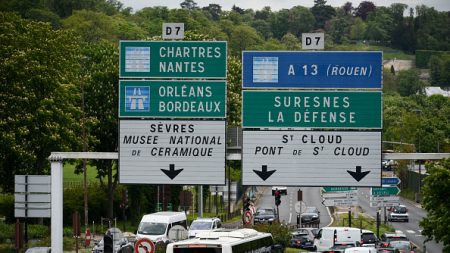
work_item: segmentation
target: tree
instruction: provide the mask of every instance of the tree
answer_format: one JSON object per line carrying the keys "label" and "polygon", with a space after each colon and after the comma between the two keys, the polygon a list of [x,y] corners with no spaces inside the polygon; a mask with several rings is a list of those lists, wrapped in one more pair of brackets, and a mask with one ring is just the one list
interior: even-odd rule
{"label": "tree", "polygon": [[197,3],[192,0],[184,0],[180,5],[182,9],[186,9],[190,11],[193,10],[198,9]]}
{"label": "tree", "polygon": [[286,9],[282,9],[281,11],[275,12],[270,16],[269,20],[271,29],[273,34],[275,38],[280,39],[288,32],[289,28],[286,24],[289,22],[290,16],[290,10]]}
{"label": "tree", "polygon": [[370,13],[367,19],[367,23],[366,36],[369,40],[379,41],[377,42],[387,44],[390,39],[393,23],[392,14],[391,16],[390,10],[385,7],[380,7],[375,11]]}
{"label": "tree", "polygon": [[[118,87],[119,81],[118,68],[119,56],[117,47],[112,43],[105,41],[100,41],[86,46],[84,51],[83,70],[84,99],[85,103],[84,107],[86,116],[93,118],[98,123],[89,127],[89,135],[95,138],[97,141],[90,143],[90,149],[100,152],[116,152],[118,145],[118,110],[117,106],[118,102]],[[108,204],[107,202],[108,217],[113,218],[113,212],[114,190],[118,183],[117,168],[117,162],[112,160],[91,160],[90,163],[96,167],[99,180],[101,185],[107,189]]]}
{"label": "tree", "polygon": [[450,191],[450,159],[446,159],[438,162],[427,164],[427,172],[429,175],[423,181],[422,193],[423,197],[421,204],[428,211],[427,216],[419,223],[423,229],[422,234],[426,236],[429,240],[433,239],[444,244],[444,252],[450,251],[450,235],[448,232],[450,229],[450,203],[448,200],[448,194]]}
{"label": "tree", "polygon": [[283,43],[287,50],[292,51],[298,51],[301,49],[300,42],[297,37],[290,33],[287,33],[281,40],[282,44]]}
{"label": "tree", "polygon": [[228,126],[241,126],[241,100],[242,102],[241,95],[241,73],[242,65],[240,61],[237,57],[229,56],[227,60],[227,100],[228,98],[227,107],[227,122]]}
{"label": "tree", "polygon": [[350,2],[346,2],[342,7],[342,8],[346,14],[347,15],[351,15],[354,9],[352,3]]}
{"label": "tree", "polygon": [[229,42],[229,48],[231,55],[240,57],[243,50],[249,50],[254,48],[254,47],[262,42],[261,36],[257,33],[255,29],[249,26],[245,25],[239,25],[234,28],[231,34]]}
{"label": "tree", "polygon": [[314,16],[309,9],[306,8],[301,6],[293,6],[289,11],[289,16],[287,24],[288,30],[291,33],[297,36],[297,37],[301,37],[301,34],[307,32],[311,31],[313,28],[315,23],[315,19]]}
{"label": "tree", "polygon": [[351,16],[345,14],[345,12],[341,9],[339,9],[336,16],[331,20],[330,24],[331,26],[329,30],[329,33],[333,39],[333,42],[336,43],[340,44],[349,39],[349,38],[351,26],[352,19],[351,21]]}
{"label": "tree", "polygon": [[315,19],[315,28],[324,28],[326,22],[336,15],[336,10],[335,12],[334,8],[329,5],[326,5],[326,0],[314,0],[314,5],[311,9],[311,13],[314,15]]}
{"label": "tree", "polygon": [[362,1],[356,9],[354,13],[355,16],[360,18],[365,21],[371,12],[375,11],[376,7],[373,2],[367,1]]}
{"label": "tree", "polygon": [[355,40],[361,40],[363,39],[367,29],[367,25],[361,18],[357,17],[353,19],[353,23],[350,29],[350,39]]}
{"label": "tree", "polygon": [[210,4],[207,6],[202,8],[203,11],[205,11],[211,15],[212,20],[217,21],[219,20],[222,13],[222,7],[220,5],[216,4]]}
{"label": "tree", "polygon": [[409,70],[406,70],[398,72],[397,81],[399,94],[403,96],[409,96],[415,94],[419,94],[423,93],[423,89],[424,85],[422,81],[419,79],[419,75],[417,71],[413,69]]}
{"label": "tree", "polygon": [[14,14],[0,12],[0,26],[2,46],[0,48],[0,99],[0,147],[0,186],[4,192],[11,192],[14,188],[14,174],[48,174],[50,166],[48,158],[52,151],[81,151],[80,100],[80,92],[78,84],[78,71],[80,67],[80,42],[72,32],[63,30],[54,31],[49,23],[36,22],[24,20]]}

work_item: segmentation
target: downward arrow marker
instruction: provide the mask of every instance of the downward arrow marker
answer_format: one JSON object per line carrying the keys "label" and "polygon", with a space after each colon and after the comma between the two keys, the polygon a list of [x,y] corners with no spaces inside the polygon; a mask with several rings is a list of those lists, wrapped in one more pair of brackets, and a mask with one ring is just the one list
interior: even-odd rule
{"label": "downward arrow marker", "polygon": [[368,174],[371,172],[369,171],[362,172],[362,167],[360,166],[356,166],[356,172],[348,170],[347,171],[355,180],[359,182],[362,179]]}
{"label": "downward arrow marker", "polygon": [[267,171],[267,165],[262,165],[262,171],[254,170],[253,171],[264,181],[272,175],[276,170]]}
{"label": "downward arrow marker", "polygon": [[163,169],[160,170],[162,171],[172,180],[184,169],[181,169],[175,170],[175,164],[169,164],[169,170]]}

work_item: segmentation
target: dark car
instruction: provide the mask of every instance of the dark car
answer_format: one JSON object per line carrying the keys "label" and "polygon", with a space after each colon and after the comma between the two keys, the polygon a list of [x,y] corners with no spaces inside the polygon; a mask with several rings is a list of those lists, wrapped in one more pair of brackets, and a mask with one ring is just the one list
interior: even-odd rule
{"label": "dark car", "polygon": [[378,239],[377,237],[372,231],[368,230],[362,230],[361,237],[361,246],[368,247],[375,247],[378,243]]}
{"label": "dark car", "polygon": [[377,252],[380,253],[398,253],[398,250],[397,250],[393,248],[377,248]]}
{"label": "dark car", "polygon": [[300,215],[302,224],[313,223],[320,223],[320,213],[317,207],[307,207],[305,211]]}
{"label": "dark car", "polygon": [[277,217],[277,216],[276,212],[274,208],[258,208],[254,216],[254,224],[263,223],[267,223],[271,224],[272,222],[276,221]]}
{"label": "dark car", "polygon": [[311,231],[311,230],[304,229],[300,229],[291,233],[292,235],[290,243],[290,246],[294,248],[309,249],[313,250],[314,248],[314,235]]}
{"label": "dark car", "polygon": [[388,246],[388,247],[393,248],[398,252],[401,253],[414,253],[414,251],[415,247],[412,245],[410,241],[391,241]]}
{"label": "dark car", "polygon": [[408,241],[408,238],[402,233],[385,233],[380,236],[379,246],[382,247],[388,247],[391,241]]}

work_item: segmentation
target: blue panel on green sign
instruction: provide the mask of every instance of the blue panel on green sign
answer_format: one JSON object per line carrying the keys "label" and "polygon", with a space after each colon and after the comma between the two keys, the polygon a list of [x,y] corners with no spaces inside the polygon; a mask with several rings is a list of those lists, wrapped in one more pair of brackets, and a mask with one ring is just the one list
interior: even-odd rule
{"label": "blue panel on green sign", "polygon": [[382,52],[281,52],[259,51],[244,51],[242,57],[243,73],[243,88],[344,88],[367,88],[380,89],[382,85]]}
{"label": "blue panel on green sign", "polygon": [[227,42],[223,41],[120,41],[119,78],[180,78],[213,79],[226,79]]}
{"label": "blue panel on green sign", "polygon": [[158,118],[226,118],[226,81],[210,80],[175,80],[171,81],[157,80],[121,80],[119,83],[119,117]]}

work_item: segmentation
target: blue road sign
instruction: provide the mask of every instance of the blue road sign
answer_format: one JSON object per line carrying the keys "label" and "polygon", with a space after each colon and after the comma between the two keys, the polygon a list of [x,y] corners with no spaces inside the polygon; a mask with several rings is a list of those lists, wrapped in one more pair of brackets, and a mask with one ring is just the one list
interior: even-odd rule
{"label": "blue road sign", "polygon": [[395,177],[385,177],[387,178],[382,178],[382,185],[396,185],[400,184],[401,180],[399,178]]}
{"label": "blue road sign", "polygon": [[283,88],[365,88],[381,89],[382,85],[382,52],[293,52],[259,51],[244,51],[242,56],[243,68],[243,88],[272,88],[276,89]]}

